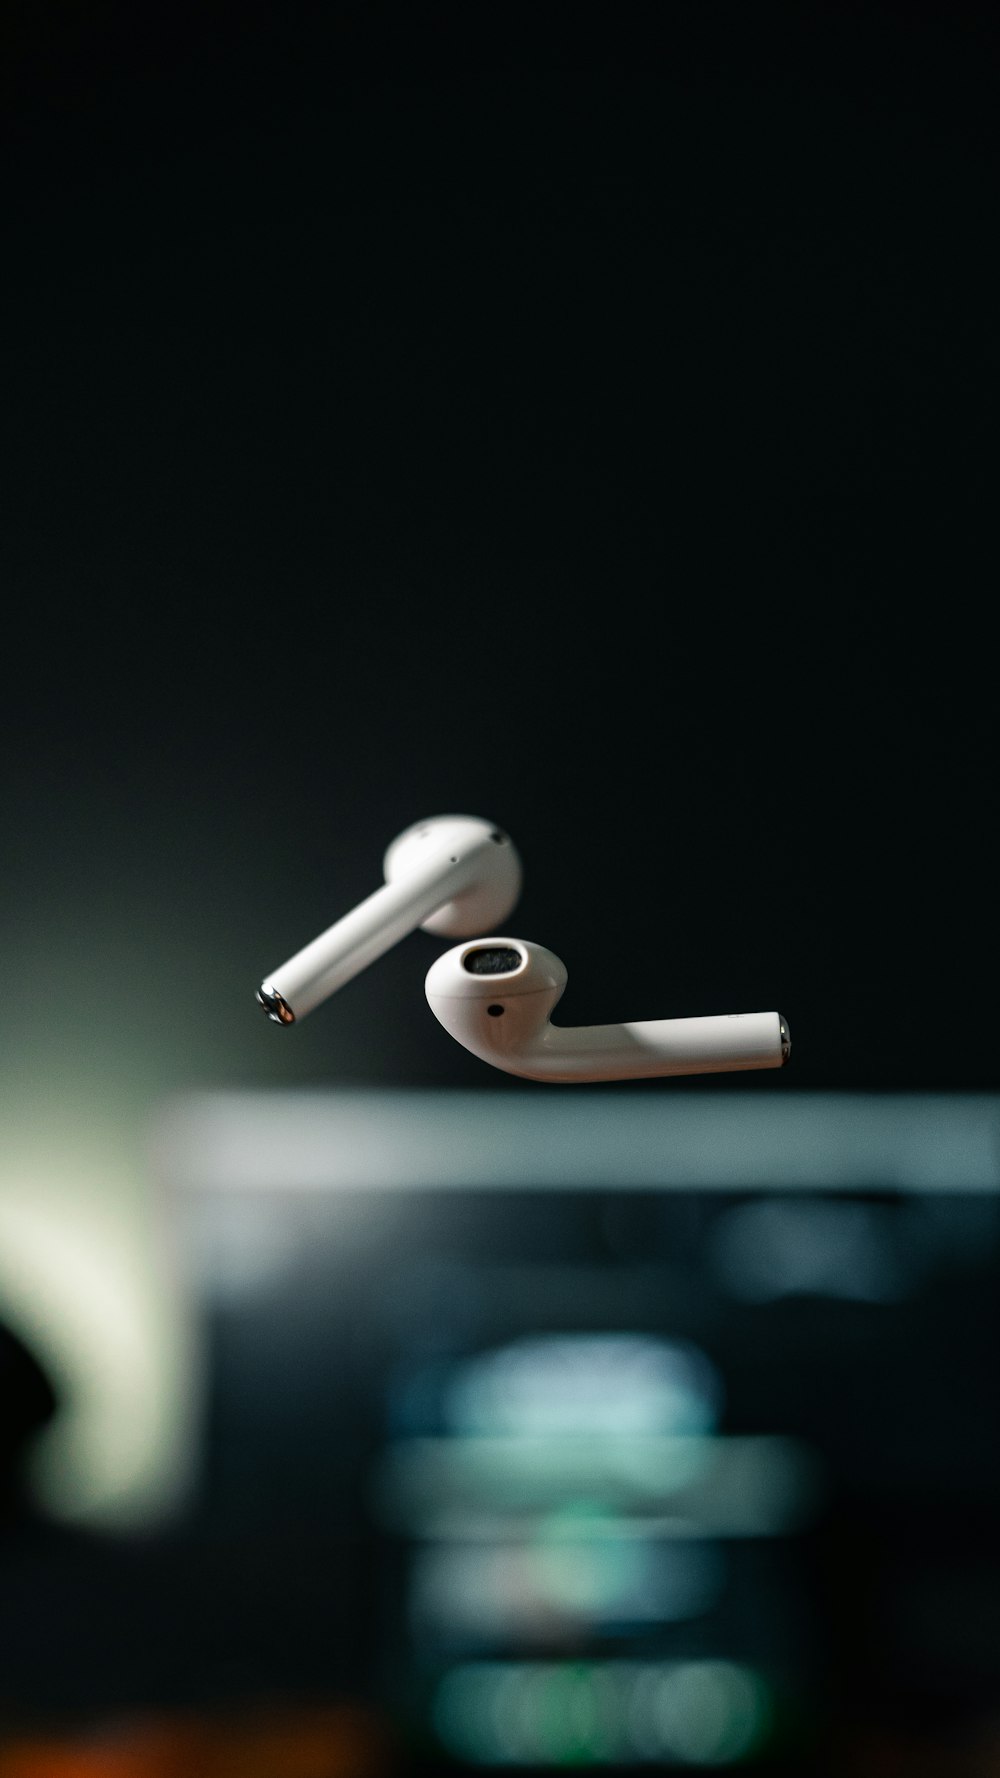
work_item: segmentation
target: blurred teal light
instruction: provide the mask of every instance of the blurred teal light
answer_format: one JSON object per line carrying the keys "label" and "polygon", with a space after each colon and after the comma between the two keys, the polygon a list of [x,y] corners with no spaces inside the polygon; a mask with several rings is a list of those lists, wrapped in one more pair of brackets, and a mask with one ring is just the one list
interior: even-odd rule
{"label": "blurred teal light", "polygon": [[714,1659],[653,1662],[566,1662],[486,1661],[465,1663],[450,1670],[440,1683],[433,1705],[433,1723],[444,1748],[455,1757],[481,1766],[586,1766],[641,1763],[711,1768],[735,1764],[757,1753],[766,1744],[772,1716],[771,1692],[762,1674],[741,1662]]}

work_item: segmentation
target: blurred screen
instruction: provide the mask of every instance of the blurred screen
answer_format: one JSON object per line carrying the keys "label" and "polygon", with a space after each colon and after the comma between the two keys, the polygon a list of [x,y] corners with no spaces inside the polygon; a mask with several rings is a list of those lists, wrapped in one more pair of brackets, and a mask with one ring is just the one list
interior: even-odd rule
{"label": "blurred screen", "polygon": [[[225,1097],[172,1107],[157,1150],[172,1263],[177,1262],[192,1341],[189,1487],[168,1526],[124,1538],[35,1528],[10,1545],[5,1628],[19,1692],[39,1722],[77,1723],[98,1705],[133,1726],[129,1772],[254,1771],[252,1747],[275,1778],[321,1778],[345,1771],[728,1769],[972,1773],[1000,1770],[1000,1555],[994,1530],[1000,1451],[996,1372],[1000,1203],[983,1134],[994,1126],[992,1104],[800,1102],[785,1113],[773,1096],[517,1095]],[[55,1743],[21,1738],[3,1771],[58,1773]],[[158,1766],[134,1723],[158,1722]]]}

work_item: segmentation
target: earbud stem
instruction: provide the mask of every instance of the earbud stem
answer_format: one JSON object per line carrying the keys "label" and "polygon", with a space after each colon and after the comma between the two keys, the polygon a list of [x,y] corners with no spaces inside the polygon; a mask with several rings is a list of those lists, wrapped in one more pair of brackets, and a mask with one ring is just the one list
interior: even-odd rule
{"label": "earbud stem", "polygon": [[548,1024],[538,1038],[526,1051],[497,1062],[530,1078],[552,1081],[607,1081],[779,1068],[786,1062],[789,1046],[787,1027],[778,1013],[766,1012],[633,1022],[612,1026],[564,1027]]}
{"label": "earbud stem", "polygon": [[384,884],[266,978],[257,993],[262,1005],[277,1004],[286,1009],[279,1022],[293,1023],[307,1014],[469,885],[477,874],[479,848],[472,849],[442,870],[440,859],[429,861],[425,869],[412,871],[406,878]]}

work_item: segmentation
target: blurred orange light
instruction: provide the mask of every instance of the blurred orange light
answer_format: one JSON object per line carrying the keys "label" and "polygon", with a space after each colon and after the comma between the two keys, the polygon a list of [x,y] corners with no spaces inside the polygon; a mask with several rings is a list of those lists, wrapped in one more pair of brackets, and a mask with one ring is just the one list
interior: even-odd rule
{"label": "blurred orange light", "polygon": [[4,1778],[195,1778],[301,1778],[380,1778],[391,1769],[384,1732],[374,1720],[353,1706],[319,1706],[262,1712],[253,1708],[230,1716],[155,1718],[113,1724],[72,1737],[20,1738],[0,1744],[0,1772]]}

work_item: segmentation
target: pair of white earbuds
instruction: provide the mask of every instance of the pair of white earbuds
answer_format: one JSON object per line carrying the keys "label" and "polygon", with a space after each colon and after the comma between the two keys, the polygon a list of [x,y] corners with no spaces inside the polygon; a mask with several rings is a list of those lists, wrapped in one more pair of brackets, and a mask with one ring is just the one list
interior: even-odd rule
{"label": "pair of white earbuds", "polygon": [[427,1003],[447,1032],[479,1058],[514,1075],[550,1082],[590,1082],[782,1067],[791,1052],[787,1022],[776,1012],[659,1020],[586,1027],[553,1026],[551,1017],[567,982],[563,963],[547,948],[515,937],[481,936],[507,919],[521,891],[522,866],[510,838],[492,823],[470,816],[439,816],[412,825],[391,844],[384,857],[385,884],[265,979],[256,997],[270,1019],[285,1026],[296,1022],[415,928],[465,941],[439,956],[426,977]]}

